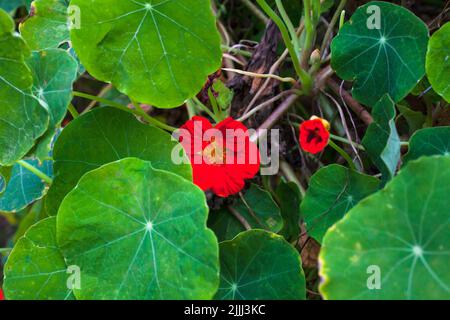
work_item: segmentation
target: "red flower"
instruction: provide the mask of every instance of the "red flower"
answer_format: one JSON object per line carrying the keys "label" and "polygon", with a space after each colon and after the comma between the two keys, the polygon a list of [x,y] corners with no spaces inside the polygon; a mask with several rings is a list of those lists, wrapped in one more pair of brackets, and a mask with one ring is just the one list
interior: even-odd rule
{"label": "red flower", "polygon": [[328,121],[317,117],[312,117],[311,119],[302,123],[300,127],[300,144],[303,150],[311,153],[316,154],[324,150],[324,148],[328,145],[330,136],[329,130],[330,128]]}
{"label": "red flower", "polygon": [[5,300],[4,293],[3,295],[3,291],[0,287],[0,301],[3,300]]}
{"label": "red flower", "polygon": [[227,197],[237,193],[243,189],[245,184],[245,180],[253,178],[259,170],[260,166],[260,157],[257,145],[250,141],[248,130],[243,124],[230,118],[225,119],[214,127],[206,118],[195,116],[184,124],[180,129],[180,135],[179,139],[191,162],[193,169],[193,173],[194,183],[204,191],[209,190],[221,197]]}

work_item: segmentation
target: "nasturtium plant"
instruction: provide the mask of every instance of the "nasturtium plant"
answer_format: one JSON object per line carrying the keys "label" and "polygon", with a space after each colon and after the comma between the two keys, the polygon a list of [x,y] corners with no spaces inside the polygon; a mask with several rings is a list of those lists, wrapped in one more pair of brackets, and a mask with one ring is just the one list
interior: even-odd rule
{"label": "nasturtium plant", "polygon": [[220,287],[214,299],[229,300],[276,300],[280,299],[293,300],[305,299],[305,278],[299,253],[280,236],[261,230],[251,230],[240,234],[230,241],[220,243],[221,277]]}
{"label": "nasturtium plant", "polygon": [[281,181],[277,187],[275,191],[275,197],[280,207],[280,213],[283,219],[283,227],[279,233],[285,237],[288,241],[292,241],[298,238],[300,234],[300,204],[302,201],[302,196],[300,192],[299,187],[293,182],[287,182]]}
{"label": "nasturtium plant", "polygon": [[[382,190],[362,201],[347,214],[344,218],[327,232],[320,255],[322,283],[320,289],[325,298],[330,299],[450,299],[450,275],[447,271],[450,240],[450,221],[447,208],[448,181],[450,181],[450,156],[434,156],[412,161]],[[345,290],[341,290],[344,283],[351,283]],[[375,273],[379,274],[378,279],[368,277]]]}
{"label": "nasturtium plant", "polygon": [[35,0],[32,4],[32,15],[20,27],[20,31],[30,48],[34,50],[41,50],[60,47],[64,43],[69,41],[69,28],[70,26],[68,12],[68,7],[70,0]]}
{"label": "nasturtium plant", "polygon": [[231,240],[247,228],[263,229],[268,231],[279,232],[283,229],[283,219],[280,208],[273,198],[271,194],[254,184],[252,184],[242,197],[236,203],[233,207],[224,208],[211,212],[208,221],[208,225],[216,234],[220,241]]}
{"label": "nasturtium plant", "polygon": [[378,179],[339,165],[331,165],[321,169],[312,177],[306,194],[301,204],[301,213],[305,220],[305,224],[309,235],[319,242],[321,242],[327,230],[343,217],[346,213],[363,199],[378,190],[380,183]]}
{"label": "nasturtium plant", "polygon": [[426,60],[426,70],[427,76],[435,91],[443,97],[448,102],[450,102],[450,84],[449,80],[450,76],[450,22],[449,21],[433,34],[429,42]]}
{"label": "nasturtium plant", "polygon": [[31,70],[26,66],[25,59],[29,57],[30,52],[23,39],[15,34],[13,21],[6,12],[0,10],[0,120],[1,124],[0,129],[0,165],[11,165],[25,155],[32,147],[36,139],[40,137],[47,129],[48,117],[46,110],[39,103],[34,97],[31,90],[33,82]]}
{"label": "nasturtium plant", "polygon": [[417,131],[411,138],[409,147],[409,151],[402,160],[406,163],[412,160],[415,160],[423,156],[441,155],[450,156],[450,127],[449,126],[443,127],[428,128]]}
{"label": "nasturtium plant", "polygon": [[50,50],[34,51],[31,56],[26,62],[32,72],[33,78],[33,83],[32,90],[33,94],[46,109],[49,114],[49,132],[54,133],[55,129],[59,125],[66,115],[68,106],[72,99],[72,86],[77,76],[78,65],[76,61],[70,54],[63,50],[59,49],[48,49]]}
{"label": "nasturtium plant", "polygon": [[352,95],[359,101],[371,107],[375,105],[385,94],[389,94],[395,102],[400,101],[412,90],[425,74],[425,60],[428,38],[428,28],[420,19],[407,9],[391,3],[374,1],[358,8],[351,18],[342,28],[332,44],[332,65],[337,74],[345,80],[354,80]]}
{"label": "nasturtium plant", "polygon": [[369,126],[362,142],[370,158],[380,171],[384,182],[390,180],[395,174],[400,158],[400,152],[401,142],[395,124],[395,120],[396,114],[395,105],[389,95],[384,95],[376,104],[372,111],[374,122]]}
{"label": "nasturtium plant", "polygon": [[71,28],[71,41],[82,63],[90,73],[98,79],[111,82],[120,90],[139,102],[151,104],[164,108],[176,107],[183,104],[185,100],[194,96],[200,91],[208,75],[219,69],[221,57],[220,42],[209,0],[179,0],[175,1],[157,0],[144,0],[140,1],[126,0],[72,0],[71,5],[78,6],[81,13],[79,28]]}
{"label": "nasturtium plant", "polygon": [[177,165],[172,162],[171,157],[172,150],[177,143],[173,141],[170,135],[157,128],[142,124],[133,116],[123,111],[108,107],[104,107],[89,112],[72,122],[61,134],[56,141],[53,153],[55,179],[46,199],[47,212],[51,215],[56,215],[61,202],[68,192],[74,188],[78,181],[84,174],[105,164],[129,157],[135,157],[145,160],[151,161],[154,168],[171,171],[192,181],[192,170],[188,164]]}
{"label": "nasturtium plant", "polygon": [[[16,212],[21,210],[38,199],[42,198],[46,190],[46,185],[40,178],[19,164],[15,164],[12,168],[11,176],[10,177],[5,190],[0,196],[0,211],[7,212]],[[40,164],[38,160],[24,160],[30,165],[45,173],[48,176],[52,176],[52,161],[46,161]]]}
{"label": "nasturtium plant", "polygon": [[217,241],[212,231],[206,228],[207,208],[204,194],[199,188],[187,180],[170,172],[154,169],[150,162],[127,158],[104,166],[86,174],[64,200],[59,210],[57,218],[57,233],[58,243],[68,264],[79,266],[83,275],[81,288],[74,290],[75,296],[79,299],[211,299],[217,289],[219,277]]}
{"label": "nasturtium plant", "polygon": [[4,290],[7,299],[20,300],[69,300],[74,299],[73,293],[71,289],[67,287],[67,266],[65,260],[58,247],[56,237],[56,217],[50,217],[39,222],[31,227],[21,239],[17,243],[9,258],[5,268]]}
{"label": "nasturtium plant", "polygon": [[[382,1],[370,1],[266,0],[247,1],[195,0],[0,0],[0,300],[121,300],[400,299],[450,299],[449,244],[450,145],[449,94],[449,25],[445,19],[447,9],[442,1],[417,2],[413,7]],[[193,301],[185,314],[197,314],[201,311]],[[237,317],[249,309],[235,308]]]}

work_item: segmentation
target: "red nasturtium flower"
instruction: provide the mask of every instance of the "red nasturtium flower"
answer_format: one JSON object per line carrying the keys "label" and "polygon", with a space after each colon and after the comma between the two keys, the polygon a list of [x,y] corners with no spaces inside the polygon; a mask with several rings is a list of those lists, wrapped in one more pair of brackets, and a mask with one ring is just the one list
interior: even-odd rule
{"label": "red nasturtium flower", "polygon": [[2,300],[6,300],[5,299],[2,289],[0,287],[0,301]]}
{"label": "red nasturtium flower", "polygon": [[313,116],[310,120],[303,122],[300,127],[300,144],[303,150],[313,154],[316,154],[324,150],[324,148],[328,145],[330,136],[329,129],[330,131],[330,126],[329,122],[321,118]]}
{"label": "red nasturtium flower", "polygon": [[245,180],[253,178],[259,170],[260,166],[260,158],[259,151],[255,143],[250,141],[248,129],[241,123],[230,118],[226,119],[214,126],[205,117],[195,116],[184,124],[180,129],[180,141],[187,154],[190,159],[193,169],[193,175],[194,183],[204,191],[210,190],[215,194],[221,197],[227,197],[237,193],[243,189],[245,185]]}

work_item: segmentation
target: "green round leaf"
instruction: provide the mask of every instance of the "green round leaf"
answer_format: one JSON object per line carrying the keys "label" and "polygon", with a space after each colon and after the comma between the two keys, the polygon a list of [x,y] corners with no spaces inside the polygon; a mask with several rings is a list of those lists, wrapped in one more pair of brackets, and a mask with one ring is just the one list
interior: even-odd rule
{"label": "green round leaf", "polygon": [[448,102],[450,102],[450,29],[450,22],[448,22],[433,34],[429,42],[426,60],[426,69],[428,78],[434,90],[444,98]]}
{"label": "green round leaf", "polygon": [[253,183],[243,196],[234,207],[249,224],[253,228],[264,229],[277,233],[283,228],[283,219],[281,215],[280,209],[269,192],[254,184]]}
{"label": "green round leaf", "polygon": [[300,232],[300,205],[302,198],[300,191],[297,185],[293,182],[283,182],[282,180],[276,189],[276,195],[277,201],[280,206],[280,212],[284,222],[283,227],[279,234],[283,235],[288,241],[293,241],[299,238]]}
{"label": "green round leaf", "polygon": [[400,139],[395,124],[396,111],[394,102],[392,100],[388,95],[384,95],[376,105],[374,106],[372,114],[374,121],[368,128],[362,142],[370,158],[382,174],[383,181],[386,182],[394,176],[400,159]]}
{"label": "green round leaf", "polygon": [[67,108],[72,99],[72,86],[77,76],[78,65],[76,61],[70,54],[63,50],[59,49],[50,49],[37,52],[33,52],[27,63],[33,74],[33,86],[32,91],[36,98],[40,101],[41,105],[45,106],[50,115],[49,129],[54,134],[55,128],[63,119],[67,111]]}
{"label": "green round leaf", "polygon": [[[0,197],[0,211],[7,212],[16,212],[21,210],[34,201],[42,197],[44,194],[46,188],[44,182],[37,176],[20,165],[17,164],[13,166],[10,179],[3,194]],[[49,176],[52,176],[52,161],[46,161],[40,165],[38,160],[25,160],[26,162]]]}
{"label": "green round leaf", "polygon": [[450,127],[440,127],[428,128],[417,131],[412,137],[409,144],[409,150],[404,159],[405,164],[422,156],[442,155],[449,156],[450,154]]}
{"label": "green round leaf", "polygon": [[47,212],[51,215],[55,215],[62,200],[69,191],[73,189],[82,175],[107,163],[130,157],[135,157],[152,162],[155,168],[173,172],[187,179],[192,180],[192,170],[189,164],[175,165],[171,158],[172,151],[177,145],[169,134],[157,128],[140,123],[134,116],[126,112],[112,108],[99,108],[88,113],[71,122],[62,132],[55,144],[53,155],[55,161],[54,166],[55,179],[46,199]]}
{"label": "green round leaf", "polygon": [[339,165],[331,165],[321,169],[312,176],[308,190],[301,204],[301,212],[304,218],[308,234],[320,243],[327,230],[343,217],[352,208],[363,199],[378,190],[380,183],[378,179],[355,171]]}
{"label": "green round leaf", "polygon": [[251,230],[240,234],[234,239],[220,244],[221,282],[215,299],[228,300],[290,300],[305,299],[305,278],[299,253],[288,243],[281,236],[261,230]]}
{"label": "green round leaf", "polygon": [[48,116],[44,108],[40,106],[38,102],[33,96],[31,91],[32,83],[32,76],[30,71],[23,60],[29,56],[30,52],[22,38],[14,34],[14,23],[7,13],[0,9],[0,165],[12,165],[16,161],[23,157],[32,147],[36,139],[42,135],[47,128]]}
{"label": "green round leaf", "polygon": [[12,300],[65,300],[74,299],[72,290],[68,289],[67,282],[70,275],[67,274],[67,266],[57,246],[56,239],[56,218],[52,217],[41,221],[29,229],[24,236],[18,241],[10,255],[5,266],[5,275],[3,288],[7,299]]}
{"label": "green round leaf", "polygon": [[364,200],[354,208],[326,234],[320,254],[321,268],[320,273],[323,279],[320,290],[325,299],[450,299],[450,275],[448,268],[450,245],[450,218],[448,214],[448,198],[450,175],[450,157],[435,156],[437,157],[425,157],[410,163],[382,190]]}
{"label": "green round leaf", "polygon": [[57,48],[63,43],[69,40],[69,24],[67,10],[69,4],[69,0],[35,0],[32,4],[32,14],[24,23],[20,25],[20,30],[21,34],[29,46],[33,50],[40,50],[53,48]]}
{"label": "green round leaf", "polygon": [[100,80],[111,82],[120,90],[139,102],[146,103],[165,108],[176,107],[183,104],[185,100],[194,96],[200,91],[206,81],[207,76],[220,68],[222,55],[220,45],[220,38],[216,28],[209,0],[179,0],[175,1],[157,0],[72,0],[71,4],[80,8],[80,29],[73,28],[71,34],[72,43],[82,63],[93,76]]}
{"label": "green round leaf", "polygon": [[352,94],[357,100],[369,106],[373,106],[383,95],[389,94],[396,103],[404,98],[418,83],[425,73],[425,60],[428,38],[428,29],[425,23],[405,8],[386,2],[371,2],[358,8],[351,18],[341,29],[338,35],[332,42],[332,67],[341,78],[345,80],[354,81]]}
{"label": "green round leaf", "polygon": [[211,210],[208,217],[208,227],[213,230],[216,236],[220,242],[233,239],[236,235],[244,231],[245,231],[245,227],[236,219],[228,209],[224,208],[217,210]]}
{"label": "green round leaf", "polygon": [[204,193],[192,183],[178,176],[168,172],[154,169],[149,162],[133,158],[128,158],[104,166],[85,175],[74,190],[64,199],[57,216],[57,233],[58,243],[69,265],[78,265],[81,269],[81,289],[74,291],[78,299],[211,299],[219,284],[218,247],[217,241],[212,231],[206,228],[207,206]]}

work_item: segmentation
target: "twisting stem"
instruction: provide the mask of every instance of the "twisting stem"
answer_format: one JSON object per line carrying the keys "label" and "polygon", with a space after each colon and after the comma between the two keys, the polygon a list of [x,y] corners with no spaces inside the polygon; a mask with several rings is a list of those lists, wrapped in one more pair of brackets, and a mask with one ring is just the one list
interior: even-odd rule
{"label": "twisting stem", "polygon": [[52,184],[53,180],[47,175],[38,169],[27,162],[23,160],[20,160],[16,162],[18,164],[34,174],[35,175],[48,184]]}
{"label": "twisting stem", "polygon": [[237,69],[223,68],[221,69],[224,71],[232,72],[240,74],[257,78],[269,78],[277,80],[281,82],[290,82],[294,84],[298,83],[297,82],[296,80],[290,77],[281,77],[277,75],[273,74],[265,74],[255,73]]}
{"label": "twisting stem", "polygon": [[73,96],[95,101],[102,103],[121,110],[135,115],[143,117],[147,122],[155,126],[168,131],[173,132],[178,129],[157,120],[150,116],[141,108],[139,104],[137,105],[135,109],[130,108],[124,105],[117,103],[117,102],[100,97],[80,92],[73,91]]}
{"label": "twisting stem", "polygon": [[296,72],[300,79],[303,86],[304,93],[309,93],[312,87],[312,80],[309,74],[301,68],[299,60],[294,47],[290,38],[289,33],[284,23],[280,17],[275,13],[265,0],[256,0],[261,7],[266,13],[275,23],[278,27],[281,33],[285,45],[288,50],[290,55]]}

